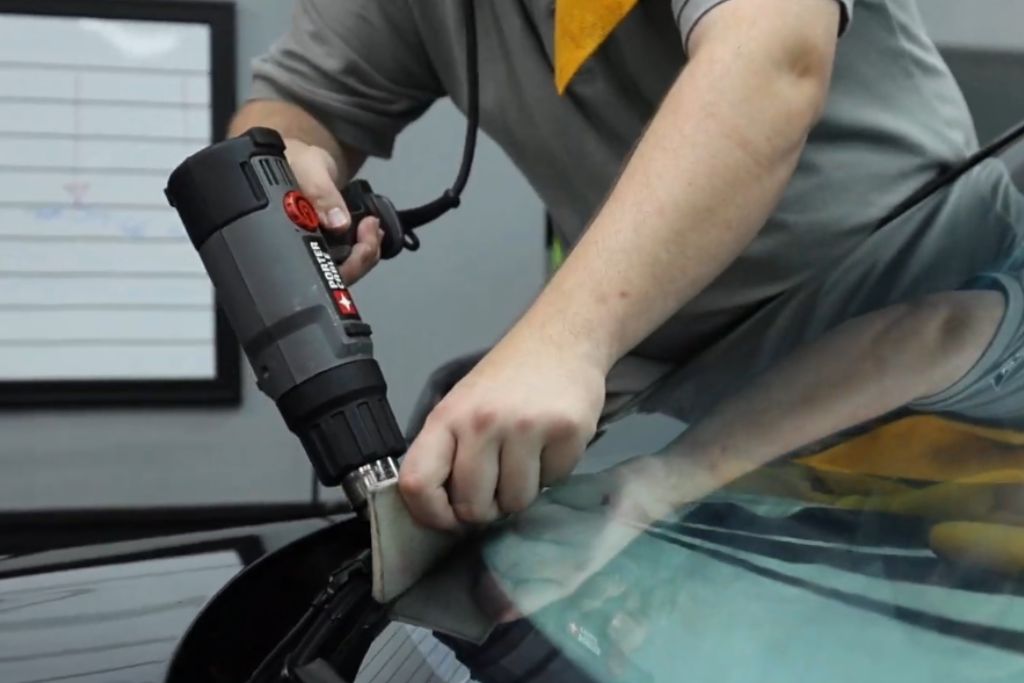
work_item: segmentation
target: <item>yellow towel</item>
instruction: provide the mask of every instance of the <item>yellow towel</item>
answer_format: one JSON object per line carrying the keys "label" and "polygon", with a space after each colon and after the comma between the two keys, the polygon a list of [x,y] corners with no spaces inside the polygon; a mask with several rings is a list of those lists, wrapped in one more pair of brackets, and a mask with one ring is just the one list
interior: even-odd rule
{"label": "yellow towel", "polygon": [[[1024,433],[1013,431],[979,426],[928,415],[909,417],[884,425],[820,453],[797,461],[818,470],[929,482],[946,482],[963,480],[1000,471],[1015,473],[1024,472]],[[1017,476],[1011,474],[1007,483],[1019,484]]]}
{"label": "yellow towel", "polygon": [[929,539],[931,547],[936,554],[963,565],[985,569],[1011,575],[1016,575],[1024,571],[1024,528],[1017,526],[972,522],[946,522],[934,526],[931,530]]}
{"label": "yellow towel", "polygon": [[640,0],[557,0],[555,12],[555,83],[559,94],[563,94],[572,78],[636,4]]}
{"label": "yellow towel", "polygon": [[734,483],[732,490],[795,498],[809,503],[845,509],[883,512],[924,518],[933,524],[929,539],[933,551],[948,560],[1010,574],[1024,573],[1024,433],[969,424],[932,416],[912,416],[889,423],[818,453],[766,467]]}

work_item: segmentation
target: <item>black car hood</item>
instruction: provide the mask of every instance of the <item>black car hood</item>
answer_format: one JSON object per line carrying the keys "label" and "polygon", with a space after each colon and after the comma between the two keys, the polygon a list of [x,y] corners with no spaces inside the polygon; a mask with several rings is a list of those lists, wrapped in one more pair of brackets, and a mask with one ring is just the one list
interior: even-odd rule
{"label": "black car hood", "polygon": [[29,554],[0,560],[0,681],[7,683],[41,683],[45,681],[87,681],[91,683],[157,683],[163,680],[173,654],[184,633],[203,608],[241,569],[268,553],[320,532],[340,534],[341,528],[327,519],[311,519],[144,539]]}

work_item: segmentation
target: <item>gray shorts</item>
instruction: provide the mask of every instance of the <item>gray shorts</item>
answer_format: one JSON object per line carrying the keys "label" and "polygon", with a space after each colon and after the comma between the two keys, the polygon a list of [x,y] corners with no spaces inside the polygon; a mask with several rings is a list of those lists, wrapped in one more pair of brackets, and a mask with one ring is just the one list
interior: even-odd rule
{"label": "gray shorts", "polygon": [[1022,279],[1022,270],[1018,268],[1013,271],[988,273],[973,280],[965,288],[977,289],[982,288],[1000,291],[1005,298],[1005,312],[993,338],[979,360],[965,376],[940,393],[912,403],[909,407],[916,412],[947,414],[969,420],[1017,428],[1024,426],[1024,283]]}
{"label": "gray shorts", "polygon": [[687,422],[696,421],[725,396],[735,392],[797,348],[812,341],[845,321],[895,304],[946,291],[985,288],[1003,292],[1007,310],[992,343],[974,368],[951,388],[909,407],[915,410],[952,414],[979,421],[1024,423],[1024,198],[1002,161],[992,160],[979,166],[944,191],[872,235],[840,262],[822,269],[821,274],[767,303],[729,334],[688,364],[671,370],[638,400],[639,411],[668,414]]}

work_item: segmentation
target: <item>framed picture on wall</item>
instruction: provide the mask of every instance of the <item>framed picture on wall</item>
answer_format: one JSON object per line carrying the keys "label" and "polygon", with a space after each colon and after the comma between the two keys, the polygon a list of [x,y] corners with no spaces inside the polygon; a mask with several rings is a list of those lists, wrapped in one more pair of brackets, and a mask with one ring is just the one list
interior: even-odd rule
{"label": "framed picture on wall", "polygon": [[163,190],[170,171],[188,155],[222,137],[235,103],[235,23],[233,2],[163,2],[159,0],[0,0],[0,406],[132,405],[238,403],[240,392],[240,354],[203,268]]}

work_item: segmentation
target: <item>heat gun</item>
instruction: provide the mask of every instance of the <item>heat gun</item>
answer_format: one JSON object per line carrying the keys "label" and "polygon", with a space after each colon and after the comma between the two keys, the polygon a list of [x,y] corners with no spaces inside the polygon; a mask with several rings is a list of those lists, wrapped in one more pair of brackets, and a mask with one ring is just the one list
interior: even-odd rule
{"label": "heat gun", "polygon": [[[273,129],[255,128],[243,135],[205,148],[187,159],[170,175],[165,195],[177,211],[215,287],[218,298],[251,365],[260,389],[275,402],[289,429],[299,437],[321,483],[330,486],[341,484],[354,507],[363,504],[367,484],[396,475],[395,458],[404,452],[405,441],[386,396],[386,382],[372,354],[371,328],[362,320],[352,296],[337,269],[314,207],[301,193],[285,157],[283,140]],[[345,198],[355,221],[368,214],[380,215],[385,235],[383,252],[390,256],[401,250],[401,226],[390,203],[361,181],[345,189]]]}
{"label": "heat gun", "polygon": [[335,264],[347,257],[360,221],[368,215],[378,217],[383,234],[381,256],[386,259],[420,248],[414,230],[458,207],[472,167],[479,124],[479,84],[477,39],[472,1],[464,0],[467,59],[467,124],[460,167],[454,183],[437,198],[421,206],[399,211],[364,180],[353,180],[341,192],[352,219],[350,228],[340,239],[320,230],[318,213],[302,194],[285,156],[285,142],[274,129],[254,127],[241,136],[218,142],[190,156],[171,173],[164,194],[175,208],[216,289],[218,299],[254,371],[259,388],[276,403],[289,429],[299,437],[321,483],[328,487],[340,484],[356,510],[364,507],[369,486],[397,477],[396,459],[407,446],[387,398],[385,378],[373,356],[371,329],[363,320]]}

